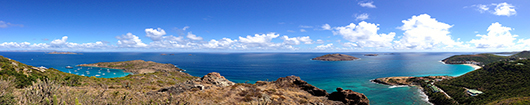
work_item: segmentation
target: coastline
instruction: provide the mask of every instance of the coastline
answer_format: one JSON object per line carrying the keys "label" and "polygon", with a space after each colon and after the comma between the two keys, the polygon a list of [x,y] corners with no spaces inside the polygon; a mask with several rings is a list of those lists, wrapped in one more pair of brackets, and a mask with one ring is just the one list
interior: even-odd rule
{"label": "coastline", "polygon": [[476,70],[482,68],[482,67],[477,65],[471,64],[462,64],[465,65],[470,66],[474,68],[474,70]]}

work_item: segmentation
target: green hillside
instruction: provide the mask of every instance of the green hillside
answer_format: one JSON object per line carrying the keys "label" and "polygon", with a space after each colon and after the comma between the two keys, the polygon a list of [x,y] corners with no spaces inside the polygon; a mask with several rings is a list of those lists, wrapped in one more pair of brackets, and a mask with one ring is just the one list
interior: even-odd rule
{"label": "green hillside", "polygon": [[475,55],[455,55],[450,57],[443,60],[442,61],[448,64],[461,64],[465,63],[462,61],[470,61],[481,62],[481,64],[487,64],[503,60],[510,58],[505,56],[500,56],[492,54],[477,54]]}
{"label": "green hillside", "polygon": [[[442,81],[435,84],[444,90],[452,97],[461,104],[486,104],[492,102],[506,102],[504,100],[511,98],[524,99],[529,99],[527,98],[521,98],[530,96],[530,60],[519,60],[515,61],[506,61],[496,62],[489,64],[482,68],[468,73],[459,77],[450,80]],[[485,93],[476,96],[470,96],[465,93],[464,87],[470,89],[476,89]],[[523,99],[523,101],[519,100],[513,102],[525,102]]]}
{"label": "green hillside", "polygon": [[520,52],[511,56],[511,58],[530,58],[530,51],[524,51]]}

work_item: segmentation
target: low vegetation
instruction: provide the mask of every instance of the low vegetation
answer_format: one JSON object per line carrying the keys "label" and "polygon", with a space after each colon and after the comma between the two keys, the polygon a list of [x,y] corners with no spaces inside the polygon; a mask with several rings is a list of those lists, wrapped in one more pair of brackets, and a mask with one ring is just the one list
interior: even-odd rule
{"label": "low vegetation", "polygon": [[[468,73],[456,78],[449,80],[435,83],[444,90],[457,101],[461,104],[486,104],[492,102],[508,102],[501,100],[506,100],[511,98],[520,99],[513,102],[527,102],[529,98],[520,98],[523,97],[530,97],[530,60],[516,60],[514,61],[506,61],[496,62],[489,64],[482,68]],[[465,93],[465,88],[472,89],[476,89],[485,93],[476,96],[470,96]]]}

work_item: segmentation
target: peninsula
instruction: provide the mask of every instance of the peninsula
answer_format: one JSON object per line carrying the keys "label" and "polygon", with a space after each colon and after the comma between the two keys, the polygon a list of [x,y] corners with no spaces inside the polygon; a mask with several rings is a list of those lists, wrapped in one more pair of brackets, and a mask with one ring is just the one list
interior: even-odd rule
{"label": "peninsula", "polygon": [[103,62],[91,64],[81,64],[76,66],[91,67],[97,67],[106,68],[121,69],[125,71],[125,72],[129,72],[135,74],[153,73],[158,71],[165,72],[180,71],[184,71],[184,70],[179,68],[172,64],[163,64],[150,61],[138,60],[133,60],[133,61],[113,62]]}
{"label": "peninsula", "polygon": [[359,58],[348,55],[342,54],[327,54],[325,55],[311,59],[314,60],[329,61],[349,61],[359,59]]}

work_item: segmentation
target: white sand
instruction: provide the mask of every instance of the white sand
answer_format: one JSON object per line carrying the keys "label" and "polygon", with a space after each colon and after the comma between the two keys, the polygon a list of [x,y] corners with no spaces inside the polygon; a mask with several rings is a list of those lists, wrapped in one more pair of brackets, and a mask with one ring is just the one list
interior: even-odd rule
{"label": "white sand", "polygon": [[470,66],[474,68],[476,70],[482,68],[480,66],[472,64],[462,64],[465,65]]}

